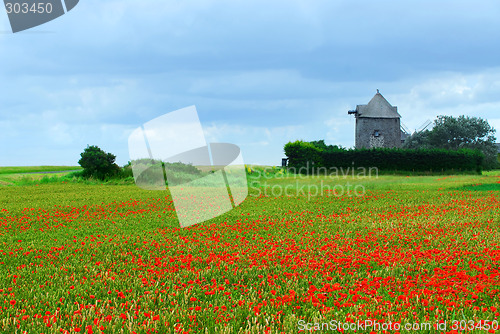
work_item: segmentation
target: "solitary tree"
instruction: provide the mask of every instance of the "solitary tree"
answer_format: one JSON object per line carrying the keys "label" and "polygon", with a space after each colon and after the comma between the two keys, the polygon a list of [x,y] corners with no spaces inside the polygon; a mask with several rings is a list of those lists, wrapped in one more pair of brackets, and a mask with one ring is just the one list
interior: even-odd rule
{"label": "solitary tree", "polygon": [[497,167],[497,150],[495,144],[496,139],[494,135],[496,131],[487,121],[477,117],[470,117],[461,115],[457,118],[450,116],[438,116],[434,123],[433,129],[413,134],[405,143],[405,148],[440,148],[452,150],[457,150],[463,148],[476,149],[482,151],[485,156],[484,163],[484,169],[491,169]]}
{"label": "solitary tree", "polygon": [[83,177],[94,177],[101,180],[114,176],[120,171],[120,167],[115,163],[116,156],[110,153],[105,152],[97,146],[88,146],[81,154],[81,158],[78,162],[83,169]]}

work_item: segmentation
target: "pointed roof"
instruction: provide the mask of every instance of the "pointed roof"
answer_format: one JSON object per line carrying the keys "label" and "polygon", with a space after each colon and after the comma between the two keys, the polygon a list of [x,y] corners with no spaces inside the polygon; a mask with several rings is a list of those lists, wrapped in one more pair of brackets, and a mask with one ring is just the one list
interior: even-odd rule
{"label": "pointed roof", "polygon": [[357,117],[374,118],[401,118],[400,114],[397,111],[397,107],[390,104],[377,90],[377,92],[367,105],[357,105],[356,109]]}

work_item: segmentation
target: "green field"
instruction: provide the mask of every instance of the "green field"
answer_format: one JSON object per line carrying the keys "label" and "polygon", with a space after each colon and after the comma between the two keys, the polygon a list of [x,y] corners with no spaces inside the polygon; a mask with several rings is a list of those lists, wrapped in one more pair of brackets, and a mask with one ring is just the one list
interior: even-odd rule
{"label": "green field", "polygon": [[[0,333],[299,333],[321,325],[324,332],[338,332],[329,325],[344,326],[354,322],[394,325],[387,333],[395,333],[394,324],[419,323],[421,333],[451,332],[464,319],[474,332],[488,332],[500,315],[500,172],[489,172],[482,175],[337,177],[316,176],[302,177],[283,174],[277,168],[266,174],[260,167],[249,175],[249,196],[241,205],[219,217],[184,229],[179,228],[174,207],[168,192],[142,190],[133,185],[86,184],[67,181],[0,186],[0,289],[3,299],[0,315]],[[446,320],[446,330],[427,329],[425,323],[434,326]],[[382,327],[357,332],[383,333]]]}
{"label": "green field", "polygon": [[34,181],[38,181],[42,179],[46,180],[48,179],[59,178],[73,171],[83,170],[80,166],[22,166],[20,167],[0,167],[0,186],[13,185],[19,185],[30,184]]}
{"label": "green field", "polygon": [[8,174],[31,173],[46,172],[61,171],[71,171],[83,169],[79,166],[21,166],[19,167],[0,167],[0,174]]}

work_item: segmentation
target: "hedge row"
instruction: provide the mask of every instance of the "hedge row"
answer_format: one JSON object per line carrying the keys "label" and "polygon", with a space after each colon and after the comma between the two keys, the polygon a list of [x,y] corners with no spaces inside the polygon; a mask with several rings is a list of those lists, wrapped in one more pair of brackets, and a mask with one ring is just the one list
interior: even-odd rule
{"label": "hedge row", "polygon": [[320,147],[308,142],[298,141],[287,143],[284,148],[286,154],[289,160],[288,167],[307,169],[309,173],[314,169],[316,170],[321,167],[330,168],[365,167],[363,168],[375,167],[380,170],[393,171],[417,171],[421,172],[434,171],[472,171],[481,172],[484,154],[477,150],[462,149],[455,151],[440,149],[400,149],[396,148],[392,149],[385,148],[365,149],[345,149],[334,146]]}

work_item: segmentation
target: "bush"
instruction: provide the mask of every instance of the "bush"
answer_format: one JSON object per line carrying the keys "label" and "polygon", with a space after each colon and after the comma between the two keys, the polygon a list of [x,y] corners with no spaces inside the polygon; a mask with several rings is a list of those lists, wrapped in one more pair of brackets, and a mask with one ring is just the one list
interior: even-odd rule
{"label": "bush", "polygon": [[135,170],[139,172],[136,182],[143,184],[151,184],[149,185],[157,184],[159,180],[164,180],[164,170],[168,178],[167,186],[169,181],[172,185],[176,185],[196,180],[212,172],[203,172],[191,164],[187,164],[179,162],[170,163],[152,159],[139,159],[128,163],[123,169],[121,174],[125,176],[133,176],[132,167],[133,163]]}
{"label": "bush", "polygon": [[291,167],[300,168],[307,168],[309,172],[313,166],[312,164],[313,162],[315,167],[319,167],[323,166],[322,161],[322,155],[323,149],[312,143],[296,140],[298,141],[287,143],[284,147],[284,151],[289,160],[287,164]]}
{"label": "bush", "polygon": [[105,152],[97,146],[88,146],[81,154],[81,158],[78,162],[83,169],[81,175],[85,178],[94,178],[102,180],[116,176],[121,170],[119,166],[115,162],[116,156],[110,153]]}
{"label": "bush", "polygon": [[474,171],[480,173],[482,169],[484,154],[478,150],[462,149],[456,151],[440,149],[390,149],[386,148],[366,149],[346,149],[335,146],[328,146],[322,149],[312,144],[301,141],[285,144],[285,152],[289,159],[289,167],[310,172],[313,167],[317,172],[321,168],[325,170],[332,167],[341,168],[356,168],[361,167],[365,168],[374,167],[382,171],[411,171],[422,172],[433,171],[437,172],[450,171]]}

